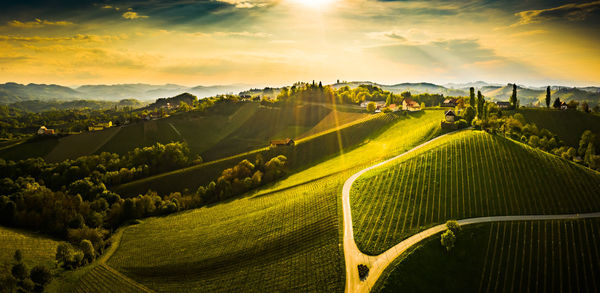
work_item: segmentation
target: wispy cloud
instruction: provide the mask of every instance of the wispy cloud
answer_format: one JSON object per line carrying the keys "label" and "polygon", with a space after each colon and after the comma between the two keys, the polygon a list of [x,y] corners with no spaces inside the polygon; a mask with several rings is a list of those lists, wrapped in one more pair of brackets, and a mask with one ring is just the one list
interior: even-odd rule
{"label": "wispy cloud", "polygon": [[186,34],[186,35],[194,37],[239,37],[262,38],[266,38],[271,36],[270,34],[262,32],[256,32],[240,31],[238,32],[216,32],[206,33],[202,32],[190,33]]}
{"label": "wispy cloud", "polygon": [[74,23],[67,21],[54,21],[44,20],[37,18],[33,21],[23,22],[16,20],[10,21],[8,24],[9,26],[21,28],[40,28],[48,26],[66,26],[71,25]]}
{"label": "wispy cloud", "polygon": [[122,16],[123,18],[132,20],[137,19],[142,19],[147,18],[149,17],[145,15],[141,15],[136,12],[132,11],[128,11],[122,14]]}
{"label": "wispy cloud", "polygon": [[99,42],[101,42],[120,40],[126,39],[127,35],[124,34],[120,35],[104,35],[82,34],[77,34],[72,36],[55,37],[35,36],[6,35],[0,35],[0,41],[32,42],[48,42],[71,41]]}
{"label": "wispy cloud", "polygon": [[246,8],[263,7],[267,5],[267,1],[260,1],[240,0],[218,0],[217,2],[227,3],[233,5],[237,8]]}
{"label": "wispy cloud", "polygon": [[535,30],[520,32],[511,34],[512,37],[524,37],[536,35],[548,33],[548,31],[547,30],[543,30],[539,29],[541,30]]}
{"label": "wispy cloud", "polygon": [[556,7],[546,9],[522,11],[514,14],[520,18],[518,22],[511,25],[511,27],[530,24],[539,23],[546,20],[557,19],[567,19],[572,21],[577,20],[583,20],[587,18],[589,14],[599,9],[600,9],[600,1],[593,1],[595,2],[581,3],[571,3]]}

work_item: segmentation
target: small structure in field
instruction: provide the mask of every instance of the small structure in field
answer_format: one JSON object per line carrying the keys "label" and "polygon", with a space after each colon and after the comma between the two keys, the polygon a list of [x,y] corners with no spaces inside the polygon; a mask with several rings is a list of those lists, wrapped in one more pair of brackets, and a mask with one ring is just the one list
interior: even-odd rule
{"label": "small structure in field", "polygon": [[289,146],[293,146],[295,145],[295,141],[294,140],[290,138],[285,138],[287,139],[277,140],[271,140],[270,142],[270,146],[273,147]]}
{"label": "small structure in field", "polygon": [[113,126],[112,120],[107,122],[100,122],[88,127],[88,131],[97,131],[102,130],[105,128],[109,128]]}
{"label": "small structure in field", "polygon": [[496,102],[496,104],[497,105],[499,109],[510,109],[511,107],[511,106],[510,102],[503,101],[500,101]]}
{"label": "small structure in field", "polygon": [[42,126],[38,129],[37,134],[40,135],[53,135],[55,134],[55,130],[53,129],[49,129],[44,126]]}
{"label": "small structure in field", "polygon": [[456,114],[453,110],[449,110],[445,112],[445,121],[448,122],[454,122],[461,118],[460,117],[456,115]]}
{"label": "small structure in field", "polygon": [[420,111],[421,109],[421,107],[419,103],[409,98],[407,98],[403,100],[402,105],[402,109],[408,111]]}
{"label": "small structure in field", "polygon": [[441,106],[444,107],[451,107],[453,108],[457,106],[458,104],[458,99],[450,98],[451,99],[446,99],[443,101]]}

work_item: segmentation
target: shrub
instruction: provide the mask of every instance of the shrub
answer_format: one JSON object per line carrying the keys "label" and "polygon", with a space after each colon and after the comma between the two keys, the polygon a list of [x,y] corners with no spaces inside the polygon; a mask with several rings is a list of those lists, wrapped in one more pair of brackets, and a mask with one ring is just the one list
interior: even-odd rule
{"label": "shrub", "polygon": [[468,127],[468,124],[466,120],[462,119],[460,119],[460,120],[456,122],[457,129],[462,129]]}
{"label": "shrub", "polygon": [[20,263],[13,265],[11,269],[11,273],[15,278],[19,280],[23,280],[27,278],[28,277],[28,273],[27,268],[23,263]]}
{"label": "shrub", "polygon": [[33,282],[39,286],[44,287],[48,284],[49,284],[52,278],[52,275],[50,271],[46,266],[39,265],[32,268],[32,269],[30,273],[30,277]]}
{"label": "shrub", "polygon": [[359,277],[361,281],[365,280],[368,275],[369,271],[369,269],[366,265],[362,264],[359,264],[358,267],[358,271]]}
{"label": "shrub", "polygon": [[455,246],[456,238],[455,234],[451,231],[453,230],[447,229],[441,236],[441,245],[445,247],[447,251],[449,251]]}
{"label": "shrub", "polygon": [[446,227],[454,233],[457,234],[462,229],[459,223],[455,220],[450,220],[446,222]]}

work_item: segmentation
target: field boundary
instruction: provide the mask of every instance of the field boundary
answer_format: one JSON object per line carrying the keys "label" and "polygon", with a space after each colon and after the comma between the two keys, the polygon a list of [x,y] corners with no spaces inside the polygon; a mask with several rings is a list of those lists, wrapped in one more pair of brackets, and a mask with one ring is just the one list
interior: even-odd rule
{"label": "field boundary", "polygon": [[[345,292],[369,292],[375,285],[382,274],[393,262],[396,259],[413,246],[424,240],[445,230],[446,228],[445,224],[440,224],[425,230],[410,237],[402,241],[386,251],[376,256],[373,256],[362,253],[358,248],[354,239],[350,202],[350,192],[352,185],[360,176],[369,171],[389,163],[426,146],[435,141],[441,138],[468,129],[464,129],[442,135],[428,141],[410,150],[399,155],[361,170],[356,173],[346,180],[343,187],[342,194],[343,223],[344,227],[343,242],[344,257],[346,266],[346,281]],[[458,220],[459,225],[468,225],[482,223],[512,221],[545,220],[600,218],[600,211],[595,213],[546,215],[528,215],[500,216],[469,218]],[[359,278],[357,265],[366,264],[370,269],[368,275],[362,282]]]}

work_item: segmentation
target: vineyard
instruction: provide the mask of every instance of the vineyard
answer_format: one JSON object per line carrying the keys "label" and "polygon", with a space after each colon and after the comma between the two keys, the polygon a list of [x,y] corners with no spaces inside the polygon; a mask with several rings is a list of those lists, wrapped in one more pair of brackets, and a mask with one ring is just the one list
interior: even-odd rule
{"label": "vineyard", "polygon": [[121,292],[125,293],[152,292],[148,289],[126,278],[124,278],[117,272],[113,269],[105,265],[101,264],[96,266],[89,272],[82,277],[78,282],[74,292],[78,293],[107,292],[115,292],[113,293]]}
{"label": "vineyard", "polygon": [[54,266],[54,260],[56,252],[56,248],[60,242],[44,236],[33,233],[11,228],[0,227],[0,243],[2,243],[2,248],[0,251],[0,264],[8,262],[12,262],[15,250],[19,249],[22,251],[25,263],[31,266],[39,264],[43,264],[52,267]]}
{"label": "vineyard", "polygon": [[257,154],[262,154],[264,158],[270,158],[282,154],[289,158],[287,167],[291,170],[297,170],[312,165],[329,157],[338,155],[341,149],[352,147],[362,142],[390,124],[394,120],[399,119],[394,115],[388,115],[382,114],[370,116],[367,120],[348,125],[342,128],[334,129],[297,141],[295,147],[263,148],[229,157],[182,169],[131,182],[114,188],[119,194],[134,196],[151,189],[162,194],[185,189],[194,190],[200,185],[204,185],[217,178],[221,171],[234,165],[245,158],[254,161]]}
{"label": "vineyard", "polygon": [[518,111],[520,112],[528,123],[535,123],[540,129],[544,128],[549,130],[563,140],[568,146],[578,147],[581,136],[585,130],[591,130],[593,133],[600,134],[600,116],[581,112],[582,111],[570,110],[565,111],[559,110],[554,110],[525,108]]}
{"label": "vineyard", "polygon": [[[342,291],[344,284],[344,271],[342,250],[339,244],[340,221],[339,208],[341,185],[357,168],[372,163],[373,159],[385,158],[395,155],[424,141],[437,133],[441,111],[431,111],[420,115],[399,117],[382,132],[377,133],[377,128],[371,129],[373,139],[352,150],[294,174],[279,182],[239,199],[163,218],[153,218],[125,230],[121,244],[114,255],[108,260],[108,264],[134,280],[156,291],[184,291],[197,289],[227,291],[284,291],[288,290],[305,291]],[[364,156],[368,151],[373,157]],[[346,130],[339,130],[344,135]]]}
{"label": "vineyard", "polygon": [[395,292],[400,288],[405,291],[416,292],[543,292],[598,292],[600,285],[599,279],[600,275],[600,219],[564,220],[509,222],[482,224],[467,228],[458,234],[457,246],[449,253],[441,246],[437,236],[429,239],[397,265],[383,283],[383,292]]}
{"label": "vineyard", "polygon": [[534,214],[553,214],[596,211],[600,209],[600,174],[518,143],[482,132],[468,131],[450,135],[400,160],[370,171],[356,181],[351,192],[351,200],[355,238],[358,246],[364,253],[379,254],[407,237],[435,224],[443,223],[447,220],[483,216]]}
{"label": "vineyard", "polygon": [[134,280],[156,291],[206,291],[233,292],[255,291],[266,292],[292,290],[309,291],[341,291],[344,286],[342,252],[338,244],[339,220],[337,210],[339,188],[346,174],[323,179],[275,193],[252,196],[213,206],[162,218],[152,218],[125,230],[119,248],[108,261],[109,265]]}

